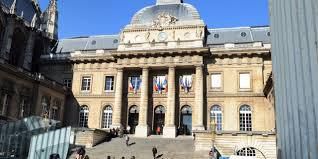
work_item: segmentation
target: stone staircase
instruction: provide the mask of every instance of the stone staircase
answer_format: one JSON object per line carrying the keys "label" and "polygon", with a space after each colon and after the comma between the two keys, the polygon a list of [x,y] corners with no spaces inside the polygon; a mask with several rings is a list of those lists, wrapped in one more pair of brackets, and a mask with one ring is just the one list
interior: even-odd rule
{"label": "stone staircase", "polygon": [[[130,146],[126,146],[124,138],[115,138],[108,142],[105,142],[94,147],[86,150],[89,159],[107,159],[107,156],[111,156],[111,159],[122,159],[123,156],[126,159],[130,159],[133,155],[137,159],[153,159],[152,152],[152,147],[156,146],[158,150],[157,158],[160,159],[208,159],[208,151],[200,152],[194,152],[194,142],[192,138],[188,137],[178,137],[175,139],[166,139],[159,136],[152,136],[147,138],[138,138],[130,137]],[[74,154],[69,158],[74,159]]]}

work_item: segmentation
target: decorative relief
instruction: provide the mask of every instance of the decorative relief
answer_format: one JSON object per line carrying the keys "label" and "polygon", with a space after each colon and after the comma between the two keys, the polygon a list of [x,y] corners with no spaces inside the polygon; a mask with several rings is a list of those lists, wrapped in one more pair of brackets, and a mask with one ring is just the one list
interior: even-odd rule
{"label": "decorative relief", "polygon": [[142,41],[142,39],[140,35],[136,35],[138,36],[135,36],[135,42],[137,42],[137,43]]}
{"label": "decorative relief", "polygon": [[163,26],[167,26],[175,24],[178,20],[177,18],[173,16],[168,13],[160,13],[154,21],[153,19],[152,27],[159,28],[161,28]]}
{"label": "decorative relief", "polygon": [[184,35],[185,38],[188,39],[191,37],[191,33],[190,32],[186,32]]}

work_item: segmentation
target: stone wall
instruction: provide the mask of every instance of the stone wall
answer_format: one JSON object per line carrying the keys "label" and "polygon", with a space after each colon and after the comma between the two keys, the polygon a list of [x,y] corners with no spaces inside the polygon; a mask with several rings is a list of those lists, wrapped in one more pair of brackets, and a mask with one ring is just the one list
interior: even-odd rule
{"label": "stone wall", "polygon": [[[219,132],[214,136],[215,138],[214,143],[215,147],[222,156],[230,156],[235,154],[239,150],[246,147],[252,147],[256,149],[256,155],[257,159],[263,159],[265,155],[266,159],[276,159],[276,134],[270,134],[266,132],[257,132],[247,134],[238,132],[225,132],[223,133]],[[211,131],[202,131],[200,132],[196,132],[195,145],[195,150],[198,151],[206,150],[207,151],[211,149],[212,141],[213,136]]]}
{"label": "stone wall", "polygon": [[75,145],[79,145],[84,146],[87,148],[90,148],[97,145],[98,144],[106,140],[107,136],[107,132],[101,130],[95,129],[87,129],[83,128],[85,129],[74,129],[75,133]]}

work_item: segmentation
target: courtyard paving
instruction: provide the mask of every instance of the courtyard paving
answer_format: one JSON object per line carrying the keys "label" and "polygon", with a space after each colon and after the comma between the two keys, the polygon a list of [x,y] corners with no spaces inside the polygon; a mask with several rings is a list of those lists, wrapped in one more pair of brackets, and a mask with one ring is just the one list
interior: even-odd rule
{"label": "courtyard paving", "polygon": [[126,146],[125,142],[125,138],[115,138],[108,142],[105,142],[94,147],[90,149],[86,149],[88,155],[90,159],[107,159],[107,156],[111,156],[111,159],[122,159],[123,156],[125,159],[129,159],[134,156],[138,159],[153,159],[152,152],[152,147],[156,146],[158,150],[157,158],[160,159],[208,159],[207,152],[194,152],[194,140],[190,137],[178,137],[175,139],[168,139],[162,138],[158,136],[152,136],[146,139],[142,138],[138,138],[130,137],[130,146]]}

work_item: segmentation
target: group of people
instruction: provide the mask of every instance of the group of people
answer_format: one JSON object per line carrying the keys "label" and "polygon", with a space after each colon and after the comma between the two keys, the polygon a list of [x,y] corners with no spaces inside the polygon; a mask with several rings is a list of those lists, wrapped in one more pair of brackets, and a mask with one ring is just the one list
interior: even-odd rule
{"label": "group of people", "polygon": [[88,157],[85,156],[86,152],[84,148],[85,147],[80,147],[76,152],[76,159],[85,159]]}
{"label": "group of people", "polygon": [[110,133],[112,138],[117,137],[118,137],[119,133],[120,133],[120,129],[118,128],[115,129],[115,128],[111,129],[110,128]]}

